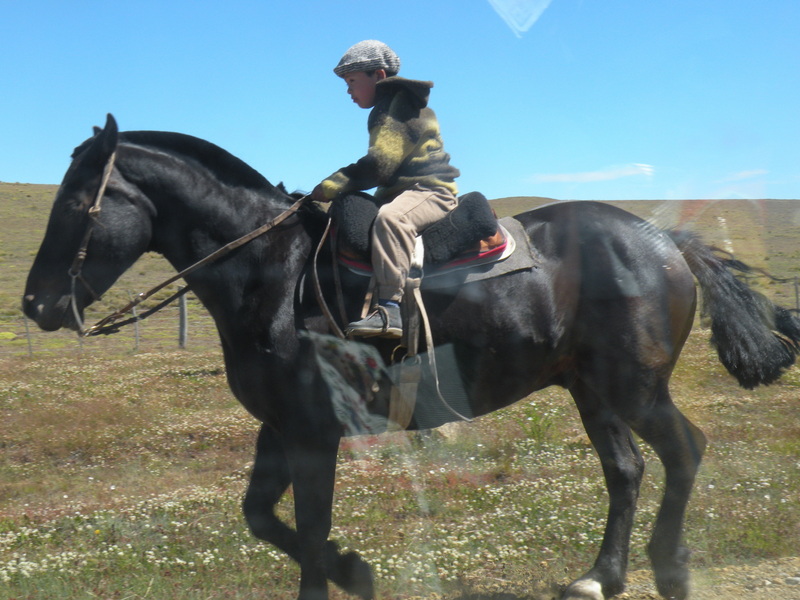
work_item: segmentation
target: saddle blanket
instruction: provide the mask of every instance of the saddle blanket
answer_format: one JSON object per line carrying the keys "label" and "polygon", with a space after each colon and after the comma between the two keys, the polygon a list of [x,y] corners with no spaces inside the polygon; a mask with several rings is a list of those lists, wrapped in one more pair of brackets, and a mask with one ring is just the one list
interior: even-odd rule
{"label": "saddle blanket", "polygon": [[[481,259],[461,261],[435,269],[425,269],[421,285],[421,289],[444,289],[461,286],[466,283],[489,279],[522,270],[535,268],[537,264],[526,233],[521,223],[512,217],[505,217],[498,220],[499,225],[508,239],[505,251],[489,260]],[[372,276],[371,271],[360,267],[356,264],[345,262],[343,263],[351,272],[364,276]]]}

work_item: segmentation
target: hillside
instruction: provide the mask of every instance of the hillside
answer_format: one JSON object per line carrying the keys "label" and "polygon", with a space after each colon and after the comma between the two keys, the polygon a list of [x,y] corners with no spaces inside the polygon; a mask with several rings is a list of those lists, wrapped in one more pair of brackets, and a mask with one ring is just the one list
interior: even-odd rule
{"label": "hillside", "polygon": [[[800,237],[800,201],[789,200],[729,201],[688,200],[684,201],[621,201],[612,203],[664,227],[681,226],[690,227],[700,233],[708,242],[735,253],[738,258],[783,278],[794,278],[800,275],[800,245],[796,242]],[[51,205],[57,189],[57,185],[41,185],[0,182],[0,221],[5,225],[0,243],[0,353],[14,349],[25,350],[22,338],[24,331],[20,303],[28,271],[44,234]],[[99,317],[126,303],[130,296],[149,288],[172,274],[172,268],[158,255],[145,255],[133,268],[129,270],[87,318]],[[515,214],[555,200],[545,198],[516,197],[492,200],[492,204],[499,216]],[[769,283],[765,280],[758,285],[779,303],[794,307],[797,301],[794,284]],[[193,331],[200,334],[204,340],[216,345],[213,325],[197,302],[190,298],[190,306],[194,312]],[[159,325],[158,319],[165,319],[171,335],[174,328],[174,316],[159,315],[146,323],[152,329]],[[50,345],[61,336],[73,337],[68,332],[45,338]]]}

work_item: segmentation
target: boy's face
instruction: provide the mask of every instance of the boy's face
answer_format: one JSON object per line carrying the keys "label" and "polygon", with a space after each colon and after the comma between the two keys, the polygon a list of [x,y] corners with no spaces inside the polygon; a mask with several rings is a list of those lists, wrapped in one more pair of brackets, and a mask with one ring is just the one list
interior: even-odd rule
{"label": "boy's face", "polygon": [[386,78],[386,71],[380,68],[370,75],[362,71],[347,73],[342,77],[347,85],[347,92],[355,103],[361,108],[370,108],[374,106],[375,100],[375,87],[378,81]]}

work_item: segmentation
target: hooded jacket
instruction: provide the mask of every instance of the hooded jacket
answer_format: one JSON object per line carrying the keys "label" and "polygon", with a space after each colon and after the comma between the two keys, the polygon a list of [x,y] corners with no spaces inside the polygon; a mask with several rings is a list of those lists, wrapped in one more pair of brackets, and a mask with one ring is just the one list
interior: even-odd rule
{"label": "hooded jacket", "polygon": [[367,154],[356,162],[334,173],[322,182],[322,188],[327,198],[332,199],[342,193],[376,188],[375,199],[386,203],[415,184],[427,187],[443,187],[457,194],[457,187],[454,180],[461,173],[449,163],[450,157],[444,150],[438,122],[434,112],[427,105],[432,83],[396,77],[389,77],[376,83],[375,104],[368,117],[369,147]]}

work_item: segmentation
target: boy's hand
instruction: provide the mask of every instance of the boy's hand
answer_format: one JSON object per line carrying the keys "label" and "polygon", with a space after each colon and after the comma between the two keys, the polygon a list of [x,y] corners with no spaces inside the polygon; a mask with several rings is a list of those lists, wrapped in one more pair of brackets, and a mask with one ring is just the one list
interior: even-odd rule
{"label": "boy's hand", "polygon": [[318,184],[311,193],[312,200],[319,202],[326,203],[330,201],[325,195],[322,188],[322,184]]}

